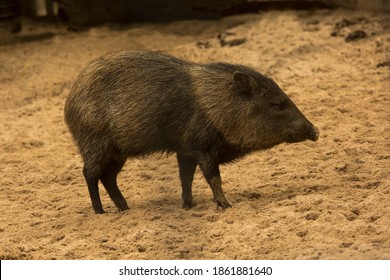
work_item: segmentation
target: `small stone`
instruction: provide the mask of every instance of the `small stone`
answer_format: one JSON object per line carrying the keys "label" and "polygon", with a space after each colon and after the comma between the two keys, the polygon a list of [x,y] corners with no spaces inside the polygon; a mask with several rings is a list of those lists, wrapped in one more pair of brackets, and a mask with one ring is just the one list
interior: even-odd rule
{"label": "small stone", "polygon": [[367,33],[365,31],[361,30],[356,30],[347,35],[347,37],[345,39],[346,42],[349,42],[363,39],[367,37]]}
{"label": "small stone", "polygon": [[339,247],[342,248],[348,248],[352,246],[353,244],[353,242],[345,242],[341,243]]}
{"label": "small stone", "polygon": [[370,222],[374,222],[381,217],[379,216],[371,216],[369,219]]}
{"label": "small stone", "polygon": [[303,237],[307,235],[308,231],[309,230],[305,230],[303,231],[297,232],[296,236],[297,234],[297,236],[302,238]]}
{"label": "small stone", "polygon": [[357,215],[353,213],[346,213],[348,214],[344,214],[344,215],[348,221],[354,221],[357,217]]}
{"label": "small stone", "polygon": [[360,209],[356,208],[355,207],[352,211],[352,213],[358,216],[359,214],[360,216]]}
{"label": "small stone", "polygon": [[320,214],[318,213],[311,212],[307,214],[306,213],[305,219],[308,220],[316,220],[318,219]]}

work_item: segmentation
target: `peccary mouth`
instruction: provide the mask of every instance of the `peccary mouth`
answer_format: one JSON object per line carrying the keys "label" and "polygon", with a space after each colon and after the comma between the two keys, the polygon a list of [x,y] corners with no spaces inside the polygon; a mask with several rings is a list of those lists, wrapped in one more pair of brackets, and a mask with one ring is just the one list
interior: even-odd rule
{"label": "peccary mouth", "polygon": [[293,133],[289,133],[287,136],[287,142],[290,143],[294,143],[299,142],[304,140],[304,139],[302,140],[297,138]]}
{"label": "peccary mouth", "polygon": [[299,134],[301,133],[292,132],[288,133],[287,136],[287,142],[290,143],[295,143],[300,142],[306,140],[317,141],[320,133],[318,128],[313,126],[310,130],[305,133]]}

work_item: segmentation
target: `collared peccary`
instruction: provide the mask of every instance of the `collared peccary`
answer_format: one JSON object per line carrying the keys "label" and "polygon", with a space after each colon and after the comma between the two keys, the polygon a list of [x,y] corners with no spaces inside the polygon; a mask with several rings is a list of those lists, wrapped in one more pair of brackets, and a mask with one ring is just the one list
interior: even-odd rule
{"label": "collared peccary", "polygon": [[306,118],[274,81],[245,66],[222,63],[199,64],[189,62],[156,52],[133,52],[127,51],[104,56],[91,62],[82,70],[72,88],[65,106],[65,119],[82,156],[84,163],[83,172],[89,191],[95,213],[103,213],[98,187],[98,180],[102,182],[110,197],[120,210],[128,209],[127,203],[117,185],[117,177],[127,158],[140,156],[159,152],[176,153],[178,162],[184,208],[191,208],[194,204],[192,194],[192,183],[195,170],[198,165],[211,188],[217,207],[224,209],[230,206],[222,191],[219,164],[233,161],[253,151],[268,149],[283,142],[299,142],[308,139],[314,141],[318,140],[319,132]]}

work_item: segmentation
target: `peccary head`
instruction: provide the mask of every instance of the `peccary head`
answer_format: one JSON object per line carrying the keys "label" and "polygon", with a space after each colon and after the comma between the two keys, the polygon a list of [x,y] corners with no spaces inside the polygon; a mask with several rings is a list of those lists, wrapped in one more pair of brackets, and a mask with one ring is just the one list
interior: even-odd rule
{"label": "peccary head", "polygon": [[[210,88],[208,96],[201,98],[201,102],[206,107],[205,110],[216,128],[223,134],[227,141],[232,144],[240,146],[243,150],[258,150],[267,149],[284,142],[293,143],[308,140],[317,141],[319,135],[319,131],[300,111],[292,101],[279,87],[273,80],[249,68],[235,65],[219,64],[212,64],[213,69],[223,69],[230,74],[223,77],[226,83],[224,88],[219,88],[219,94],[216,94],[218,85],[222,84],[221,83],[222,76],[211,85],[207,85]],[[226,92],[221,94],[221,90]]]}
{"label": "peccary head", "polygon": [[[238,71],[233,73],[233,93],[244,110],[248,117],[248,123],[247,128],[251,128],[256,131],[252,133],[257,136],[257,148],[267,148],[268,145],[273,146],[285,142],[293,143],[308,140],[317,141],[319,134],[318,130],[300,111],[292,101],[279,87],[273,80],[259,74],[255,75]],[[246,133],[250,133],[247,129]]]}

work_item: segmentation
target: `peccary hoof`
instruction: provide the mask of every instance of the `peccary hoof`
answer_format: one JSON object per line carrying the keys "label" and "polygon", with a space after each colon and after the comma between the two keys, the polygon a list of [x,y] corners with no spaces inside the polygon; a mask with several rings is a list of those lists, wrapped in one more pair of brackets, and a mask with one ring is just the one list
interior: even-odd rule
{"label": "peccary hoof", "polygon": [[127,205],[125,206],[123,206],[119,207],[119,210],[122,211],[126,211],[130,209]]}
{"label": "peccary hoof", "polygon": [[102,214],[107,213],[101,208],[99,209],[94,209],[95,213],[98,214]]}
{"label": "peccary hoof", "polygon": [[183,209],[188,210],[194,207],[195,205],[196,207],[196,203],[192,201],[184,201],[182,207],[183,205]]}
{"label": "peccary hoof", "polygon": [[231,208],[232,206],[226,201],[221,201],[223,202],[217,201],[216,200],[217,206],[217,210],[221,209],[222,210],[226,210],[227,208]]}
{"label": "peccary hoof", "polygon": [[129,208],[125,199],[120,200],[119,202],[115,203],[118,209],[118,210],[123,211],[129,210]]}

